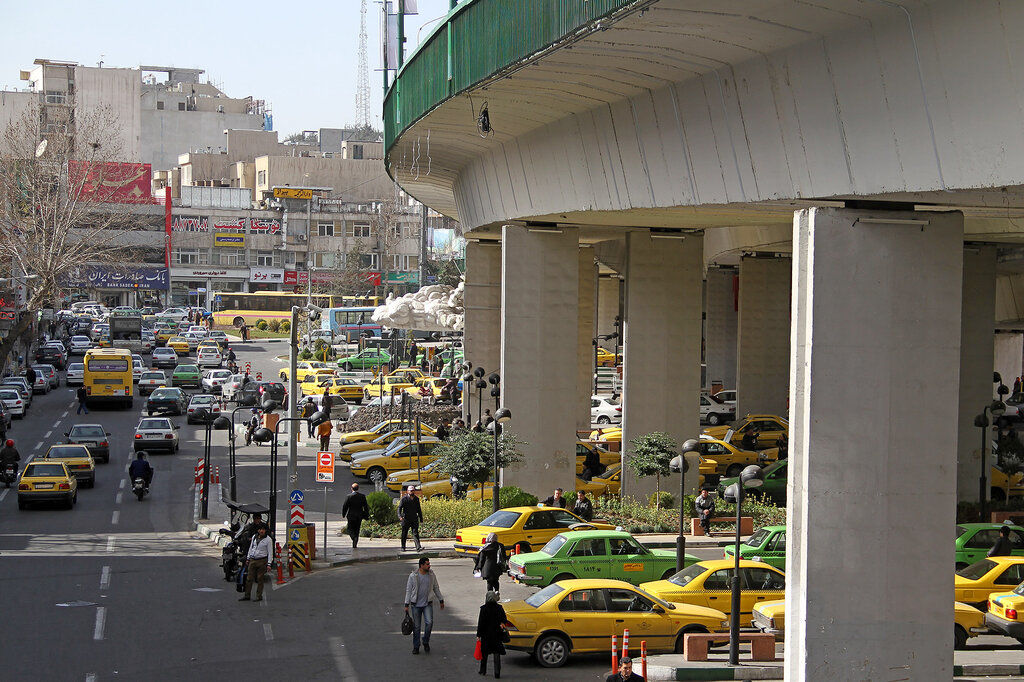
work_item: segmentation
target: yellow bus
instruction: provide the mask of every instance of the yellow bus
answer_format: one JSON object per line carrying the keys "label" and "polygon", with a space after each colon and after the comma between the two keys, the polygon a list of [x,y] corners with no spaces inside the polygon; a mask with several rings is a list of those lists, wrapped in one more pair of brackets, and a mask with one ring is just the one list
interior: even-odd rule
{"label": "yellow bus", "polygon": [[84,360],[84,387],[88,396],[87,406],[102,402],[120,403],[122,407],[131,408],[133,400],[133,379],[131,350],[112,348],[101,348],[87,350]]}
{"label": "yellow bus", "polygon": [[[226,326],[239,327],[243,324],[252,326],[259,320],[289,320],[292,306],[304,306],[307,302],[307,295],[284,292],[213,292],[213,321],[216,326]],[[324,309],[350,306],[352,301],[360,301],[362,305],[375,307],[381,304],[382,298],[378,296],[349,296],[318,294],[313,294],[309,300],[312,304]]]}

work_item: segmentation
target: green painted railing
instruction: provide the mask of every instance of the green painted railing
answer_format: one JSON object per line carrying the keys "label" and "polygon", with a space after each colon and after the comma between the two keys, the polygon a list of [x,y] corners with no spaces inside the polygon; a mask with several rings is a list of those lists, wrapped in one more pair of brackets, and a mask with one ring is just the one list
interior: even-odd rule
{"label": "green painted railing", "polygon": [[434,106],[484,80],[505,68],[569,36],[586,24],[637,2],[637,0],[463,0],[432,32],[428,39],[408,58],[389,90],[384,102],[385,147],[389,149],[400,134]]}

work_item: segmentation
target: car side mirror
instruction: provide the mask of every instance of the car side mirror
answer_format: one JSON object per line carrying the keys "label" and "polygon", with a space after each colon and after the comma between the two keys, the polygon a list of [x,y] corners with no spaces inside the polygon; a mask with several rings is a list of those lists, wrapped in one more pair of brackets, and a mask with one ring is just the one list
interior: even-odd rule
{"label": "car side mirror", "polygon": [[664,614],[665,610],[659,605],[655,605],[652,610],[655,613],[660,614]]}

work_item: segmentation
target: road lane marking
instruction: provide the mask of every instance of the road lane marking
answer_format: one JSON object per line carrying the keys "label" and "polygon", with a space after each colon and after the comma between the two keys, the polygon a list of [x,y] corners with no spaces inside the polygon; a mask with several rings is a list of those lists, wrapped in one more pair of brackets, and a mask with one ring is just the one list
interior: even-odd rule
{"label": "road lane marking", "polygon": [[126,483],[126,479],[121,479],[119,483],[119,489],[123,490],[125,487]]}
{"label": "road lane marking", "polygon": [[85,682],[96,682],[97,678],[96,674],[94,673],[88,673],[85,678]]}
{"label": "road lane marking", "polygon": [[68,416],[69,412],[67,410],[63,412],[61,416],[61,419],[65,418]]}
{"label": "road lane marking", "polygon": [[7,495],[9,491],[10,490],[6,488],[1,492],[0,493],[0,501],[3,501]]}
{"label": "road lane marking", "polygon": [[103,640],[104,636],[104,632],[106,615],[106,608],[101,606],[97,607],[96,620],[93,636],[94,640]]}
{"label": "road lane marking", "polygon": [[115,510],[112,515],[112,519],[111,521],[112,525],[117,525],[119,521],[119,516],[120,512],[116,510]]}
{"label": "road lane marking", "polygon": [[48,430],[44,435],[44,439],[48,439],[52,434],[52,430]]}
{"label": "road lane marking", "polygon": [[114,551],[115,541],[115,536],[109,536],[107,541],[106,550],[108,553]]}
{"label": "road lane marking", "polygon": [[123,499],[123,494],[122,492],[118,492],[115,498],[115,503],[117,504],[121,504]]}
{"label": "road lane marking", "polygon": [[41,448],[43,444],[44,443],[40,442],[35,445],[34,450],[37,450]]}
{"label": "road lane marking", "polygon": [[272,625],[268,623],[263,625],[263,628],[266,641],[272,641],[274,637],[273,638]]}
{"label": "road lane marking", "polygon": [[110,585],[110,566],[104,566],[101,571],[100,586],[100,590],[107,590]]}

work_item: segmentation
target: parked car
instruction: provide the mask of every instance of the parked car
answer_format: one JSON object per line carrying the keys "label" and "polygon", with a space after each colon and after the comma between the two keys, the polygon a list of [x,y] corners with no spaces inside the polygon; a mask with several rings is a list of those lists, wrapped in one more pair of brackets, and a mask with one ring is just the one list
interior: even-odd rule
{"label": "parked car", "polygon": [[725,422],[730,422],[735,420],[736,414],[735,404],[730,405],[721,400],[715,395],[711,395],[703,393],[699,397],[699,417],[701,422],[705,422],[712,426],[716,426]]}
{"label": "parked car", "polygon": [[25,377],[5,377],[0,382],[0,386],[10,386],[14,387],[20,392],[22,399],[25,403],[26,408],[31,406],[33,398],[33,390]]}
{"label": "parked car", "polygon": [[337,361],[337,366],[346,371],[351,371],[355,369],[366,369],[375,368],[387,364],[391,361],[391,355],[385,350],[377,348],[367,348],[354,355],[342,358]]}
{"label": "parked car", "polygon": [[593,395],[591,399],[591,423],[605,424],[616,423],[621,423],[622,419],[622,407],[619,401],[607,398],[601,396]]}
{"label": "parked car", "polygon": [[0,387],[0,400],[9,414],[13,417],[23,418],[26,411],[26,405],[19,390],[13,386],[8,386],[4,387]]}

